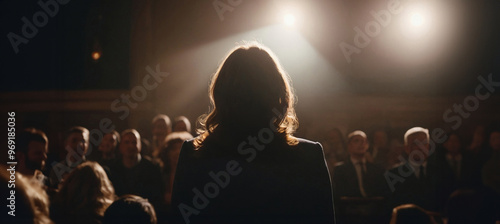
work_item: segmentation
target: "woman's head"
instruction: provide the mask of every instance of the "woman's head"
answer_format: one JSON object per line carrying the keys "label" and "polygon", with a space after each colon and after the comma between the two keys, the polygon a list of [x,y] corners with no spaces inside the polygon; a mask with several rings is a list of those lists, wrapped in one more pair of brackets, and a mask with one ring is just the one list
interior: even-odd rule
{"label": "woman's head", "polygon": [[289,144],[296,144],[296,139],[291,137],[298,125],[294,109],[294,102],[295,98],[291,87],[289,77],[281,67],[277,59],[271,51],[258,44],[240,45],[229,53],[213,77],[210,85],[209,96],[213,107],[210,113],[200,121],[201,125],[200,135],[194,143],[199,147],[207,136],[216,131],[245,134],[249,134],[262,128],[272,128],[278,133],[285,136]]}
{"label": "woman's head", "polygon": [[72,215],[79,214],[86,214],[91,213],[102,216],[106,208],[114,201],[115,197],[114,189],[104,169],[97,163],[88,161],[81,164],[75,168],[64,182],[57,196],[57,202]]}

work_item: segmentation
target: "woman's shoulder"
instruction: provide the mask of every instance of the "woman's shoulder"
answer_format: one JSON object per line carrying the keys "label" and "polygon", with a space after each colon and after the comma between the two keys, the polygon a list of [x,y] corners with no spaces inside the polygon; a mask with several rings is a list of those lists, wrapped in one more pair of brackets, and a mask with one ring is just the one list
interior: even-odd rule
{"label": "woman's shoulder", "polygon": [[317,150],[322,151],[323,148],[321,144],[318,142],[306,139],[301,138],[297,138],[298,142],[297,147],[301,148],[302,149],[312,150],[319,151]]}

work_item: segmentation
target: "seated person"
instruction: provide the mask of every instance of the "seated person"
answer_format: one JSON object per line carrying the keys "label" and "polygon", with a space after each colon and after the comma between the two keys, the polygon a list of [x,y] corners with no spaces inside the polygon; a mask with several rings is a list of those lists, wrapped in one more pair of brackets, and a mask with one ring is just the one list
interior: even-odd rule
{"label": "seated person", "polygon": [[124,195],[118,199],[112,204],[109,206],[104,215],[103,224],[156,224],[157,222],[155,210],[148,200],[136,195]]}
{"label": "seated person", "polygon": [[54,161],[49,177],[50,183],[50,187],[57,189],[64,178],[69,175],[70,172],[79,165],[87,160],[86,157],[89,145],[89,132],[87,128],[76,126],[69,129],[66,134],[64,145],[67,152],[65,159],[56,164]]}
{"label": "seated person", "polygon": [[115,188],[116,194],[119,196],[127,194],[134,194],[148,199],[156,208],[162,204],[163,204],[164,194],[163,196],[164,188],[160,168],[149,160],[141,156],[141,138],[139,133],[134,129],[127,129],[121,133],[121,141],[119,147],[121,157],[109,165],[110,171],[110,178]]}
{"label": "seated person", "polygon": [[344,197],[362,197],[385,196],[389,193],[388,192],[383,174],[384,170],[381,168],[368,161],[365,156],[368,149],[368,143],[366,134],[363,132],[358,130],[349,134],[347,140],[347,146],[349,157],[346,162],[341,162],[337,164],[333,177],[335,195],[337,198]]}

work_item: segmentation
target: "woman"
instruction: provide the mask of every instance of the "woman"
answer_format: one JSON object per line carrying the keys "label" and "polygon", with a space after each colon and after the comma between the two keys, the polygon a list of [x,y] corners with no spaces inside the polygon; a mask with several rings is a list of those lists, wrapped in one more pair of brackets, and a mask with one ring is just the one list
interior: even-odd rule
{"label": "woman", "polygon": [[172,205],[180,220],[187,223],[334,223],[333,206],[330,179],[323,155],[322,147],[319,143],[297,138],[293,134],[298,125],[294,109],[294,97],[288,77],[270,51],[259,45],[240,45],[227,56],[212,79],[209,95],[213,107],[210,113],[200,120],[201,128],[198,137],[183,144],[175,176],[172,197]]}
{"label": "woman", "polygon": [[104,213],[108,206],[112,204],[115,199],[115,191],[104,170],[97,162],[92,162],[88,161],[81,164],[74,169],[64,181],[60,190],[56,195],[51,206],[51,216],[56,223],[101,223]]}

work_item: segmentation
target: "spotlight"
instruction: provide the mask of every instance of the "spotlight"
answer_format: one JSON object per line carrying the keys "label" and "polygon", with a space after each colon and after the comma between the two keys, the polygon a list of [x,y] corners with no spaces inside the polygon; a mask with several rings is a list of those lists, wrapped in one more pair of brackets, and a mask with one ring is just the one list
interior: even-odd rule
{"label": "spotlight", "polygon": [[92,53],[92,58],[96,61],[100,58],[101,54],[99,52],[95,51],[93,52]]}
{"label": "spotlight", "polygon": [[296,20],[295,16],[289,13],[284,15],[284,24],[290,27],[294,26],[296,22]]}
{"label": "spotlight", "polygon": [[411,24],[416,27],[420,27],[420,26],[424,25],[425,20],[423,15],[420,13],[413,13],[411,17]]}

